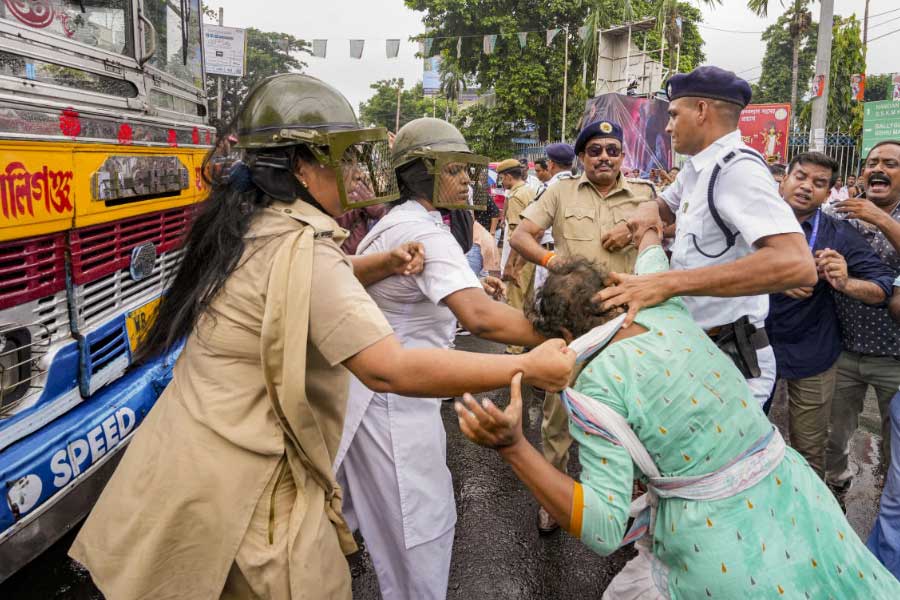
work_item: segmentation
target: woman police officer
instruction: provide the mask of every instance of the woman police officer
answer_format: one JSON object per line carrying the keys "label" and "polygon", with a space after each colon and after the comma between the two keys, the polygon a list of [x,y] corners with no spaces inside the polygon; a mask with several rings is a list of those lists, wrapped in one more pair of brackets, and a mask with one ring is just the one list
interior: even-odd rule
{"label": "woman police officer", "polygon": [[[342,493],[331,472],[344,421],[349,370],[371,389],[423,396],[450,395],[499,387],[519,370],[537,384],[562,387],[574,361],[558,339],[521,358],[402,347],[338,247],[344,235],[332,219],[347,208],[391,199],[395,180],[388,161],[386,132],[360,128],[347,100],[331,86],[302,74],[283,74],[266,79],[250,92],[238,117],[238,134],[245,163],[224,183],[218,182],[188,237],[183,264],[161,304],[156,322],[145,342],[144,355],[153,355],[186,341],[169,384],[141,426],[69,552],[89,569],[98,588],[109,598],[190,598],[194,600],[225,598],[351,598],[347,553],[356,548],[341,513]],[[370,282],[392,271],[391,260],[370,256],[361,276]]]}

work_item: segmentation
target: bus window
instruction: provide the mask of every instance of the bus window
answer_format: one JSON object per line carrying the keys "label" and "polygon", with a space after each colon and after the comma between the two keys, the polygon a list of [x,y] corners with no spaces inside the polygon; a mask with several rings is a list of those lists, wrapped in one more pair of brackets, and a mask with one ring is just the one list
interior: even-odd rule
{"label": "bus window", "polygon": [[149,62],[150,65],[198,88],[203,88],[200,30],[200,0],[144,0],[146,12],[156,31],[157,50]]}
{"label": "bus window", "polygon": [[128,81],[94,73],[84,70],[14,54],[0,50],[0,75],[2,75],[68,87],[127,98],[137,97],[138,91],[134,84]]}
{"label": "bus window", "polygon": [[133,56],[133,48],[131,32],[131,0],[31,0],[4,0],[0,5],[0,18],[37,30],[61,36],[100,49],[120,54]]}

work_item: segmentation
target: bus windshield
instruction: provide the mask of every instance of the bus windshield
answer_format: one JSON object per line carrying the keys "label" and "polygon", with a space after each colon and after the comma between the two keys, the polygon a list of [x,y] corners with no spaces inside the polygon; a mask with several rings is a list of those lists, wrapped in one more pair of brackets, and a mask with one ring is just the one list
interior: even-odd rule
{"label": "bus windshield", "polygon": [[0,18],[46,33],[53,34],[100,49],[119,54],[130,56],[134,55],[132,29],[131,0],[87,0],[83,1],[61,0],[4,0],[0,5]]}
{"label": "bus windshield", "polygon": [[146,11],[156,31],[156,51],[149,62],[150,65],[184,82],[203,89],[200,25],[201,17],[200,0],[145,0]]}

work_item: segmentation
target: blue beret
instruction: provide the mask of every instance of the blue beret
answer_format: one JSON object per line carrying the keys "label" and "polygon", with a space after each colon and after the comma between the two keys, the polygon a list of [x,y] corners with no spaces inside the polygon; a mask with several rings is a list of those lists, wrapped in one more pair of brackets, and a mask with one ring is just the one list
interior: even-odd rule
{"label": "blue beret", "polygon": [[743,108],[750,102],[752,95],[751,86],[732,72],[713,66],[701,66],[686,74],[680,73],[673,76],[667,82],[667,94],[670,101],[683,97],[698,97],[715,99],[736,104]]}
{"label": "blue beret", "polygon": [[577,138],[574,148],[574,152],[579,153],[583,152],[588,142],[595,137],[603,137],[616,139],[621,143],[623,140],[623,130],[619,125],[611,121],[605,120],[599,120],[584,127]]}
{"label": "blue beret", "polygon": [[547,157],[556,163],[563,165],[569,165],[573,163],[575,159],[575,153],[572,146],[566,143],[554,143],[546,146],[545,151]]}

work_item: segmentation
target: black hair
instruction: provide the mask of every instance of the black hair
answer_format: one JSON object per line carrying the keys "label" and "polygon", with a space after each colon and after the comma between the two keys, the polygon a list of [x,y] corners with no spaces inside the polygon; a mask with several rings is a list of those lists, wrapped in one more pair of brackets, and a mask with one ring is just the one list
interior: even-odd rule
{"label": "black hair", "polygon": [[781,175],[782,176],[786,174],[786,170],[784,165],[776,163],[769,165],[769,170],[773,177]]}
{"label": "black hair", "polygon": [[508,174],[514,178],[514,179],[521,180],[525,179],[524,170],[520,167],[513,167],[515,168],[510,168],[503,171],[502,175]]}
{"label": "black hair", "polygon": [[163,297],[154,322],[135,357],[135,362],[141,362],[166,352],[191,333],[200,316],[207,311],[231,273],[238,267],[245,250],[245,236],[257,215],[275,200],[294,202],[298,197],[319,209],[324,210],[299,182],[294,174],[299,161],[316,164],[314,156],[306,146],[296,145],[287,147],[246,151],[245,162],[236,164],[228,171],[210,175],[209,163],[215,152],[210,152],[204,160],[202,174],[211,191],[201,210],[194,220],[186,237],[182,262],[172,283]]}
{"label": "black hair", "polygon": [[797,164],[804,165],[809,164],[831,169],[831,174],[829,182],[829,188],[834,186],[839,175],[838,171],[839,167],[837,162],[825,154],[820,152],[812,151],[799,154],[792,158],[787,169],[787,173],[791,173]]}
{"label": "black hair", "polygon": [[548,168],[547,159],[546,159],[541,158],[534,161],[535,167],[540,166],[541,168],[546,170]]}
{"label": "black hair", "polygon": [[562,337],[565,330],[575,337],[580,336],[618,314],[615,309],[604,312],[598,312],[592,301],[593,295],[606,287],[607,271],[595,263],[583,257],[573,257],[564,259],[556,259],[550,264],[547,278],[527,311],[526,315],[536,330],[547,337]]}

